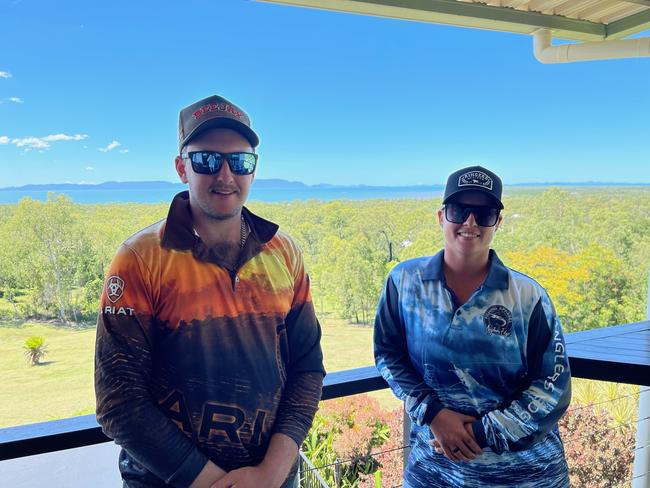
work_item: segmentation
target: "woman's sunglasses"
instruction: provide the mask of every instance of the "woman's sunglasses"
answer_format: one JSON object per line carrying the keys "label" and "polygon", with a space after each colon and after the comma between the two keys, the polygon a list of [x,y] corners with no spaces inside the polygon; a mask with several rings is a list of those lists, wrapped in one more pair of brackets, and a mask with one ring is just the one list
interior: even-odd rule
{"label": "woman's sunglasses", "polygon": [[476,222],[479,226],[486,227],[492,227],[497,223],[500,212],[499,208],[484,206],[472,206],[454,203],[449,203],[444,206],[445,218],[450,222],[457,224],[461,224],[466,221],[470,214],[473,214]]}

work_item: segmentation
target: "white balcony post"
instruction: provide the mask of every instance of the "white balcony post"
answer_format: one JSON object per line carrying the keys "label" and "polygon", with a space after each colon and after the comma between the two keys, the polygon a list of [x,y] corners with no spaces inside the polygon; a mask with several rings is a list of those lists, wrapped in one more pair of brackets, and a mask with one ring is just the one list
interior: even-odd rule
{"label": "white balcony post", "polygon": [[[640,420],[637,425],[636,440],[636,448],[634,462],[632,488],[650,488],[650,418],[650,391],[643,391],[639,397],[638,419]],[[649,269],[648,280],[648,297],[646,309],[646,318],[650,321],[650,271]],[[641,390],[648,390],[647,386],[641,386]]]}

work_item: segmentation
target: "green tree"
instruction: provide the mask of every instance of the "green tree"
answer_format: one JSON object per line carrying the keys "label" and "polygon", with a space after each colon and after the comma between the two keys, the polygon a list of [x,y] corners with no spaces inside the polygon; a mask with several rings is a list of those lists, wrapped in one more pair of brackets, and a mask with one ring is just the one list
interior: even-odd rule
{"label": "green tree", "polygon": [[75,288],[84,284],[88,279],[94,256],[78,219],[74,204],[64,196],[49,195],[47,203],[25,198],[17,205],[16,210],[7,222],[7,230],[13,244],[8,253],[14,268],[14,276],[25,287],[31,289],[33,310],[37,311],[42,306],[46,311],[55,311],[55,315],[61,323],[78,322]]}

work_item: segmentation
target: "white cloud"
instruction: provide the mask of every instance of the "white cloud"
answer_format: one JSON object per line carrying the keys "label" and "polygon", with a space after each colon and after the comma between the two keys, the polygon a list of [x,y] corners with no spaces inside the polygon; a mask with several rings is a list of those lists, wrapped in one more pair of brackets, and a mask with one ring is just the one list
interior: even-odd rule
{"label": "white cloud", "polygon": [[4,78],[7,79],[12,77],[12,74],[8,72],[2,71],[0,71],[0,78]]}
{"label": "white cloud", "polygon": [[33,137],[33,136],[22,138],[17,138],[11,139],[10,143],[18,147],[25,148],[26,152],[33,149],[47,149],[51,147],[51,142],[68,141],[78,141],[86,139],[89,136],[85,134],[68,135],[64,134],[55,134],[42,137]]}
{"label": "white cloud", "polygon": [[49,148],[51,145],[42,138],[34,137],[28,137],[24,138],[11,139],[13,140],[10,142],[18,147],[24,147],[27,149],[38,149]]}
{"label": "white cloud", "polygon": [[78,141],[86,139],[89,136],[86,134],[78,134],[74,135],[58,134],[48,135],[42,139],[48,142],[65,141]]}
{"label": "white cloud", "polygon": [[94,171],[95,168],[91,166],[88,166],[84,169],[87,171]]}
{"label": "white cloud", "polygon": [[127,149],[123,149],[119,151],[120,153],[125,154],[129,152],[129,150]]}
{"label": "white cloud", "polygon": [[105,147],[103,148],[99,148],[99,151],[104,152],[108,152],[117,147],[121,145],[118,141],[114,140],[112,142]]}
{"label": "white cloud", "polygon": [[5,136],[0,136],[0,144],[8,144],[10,141],[9,137]]}
{"label": "white cloud", "polygon": [[15,103],[21,104],[25,102],[20,98],[18,97],[10,97],[9,100]]}

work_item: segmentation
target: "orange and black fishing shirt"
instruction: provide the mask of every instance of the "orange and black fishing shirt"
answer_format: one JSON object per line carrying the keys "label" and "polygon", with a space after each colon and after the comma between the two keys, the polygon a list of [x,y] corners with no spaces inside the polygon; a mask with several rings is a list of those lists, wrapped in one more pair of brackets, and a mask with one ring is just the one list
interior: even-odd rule
{"label": "orange and black fishing shirt", "polygon": [[133,235],[121,246],[108,270],[98,317],[95,377],[98,420],[105,433],[121,446],[120,469],[127,486],[189,486],[209,459],[225,470],[261,463],[273,433],[284,433],[300,445],[309,429],[319,401],[324,373],[320,343],[321,330],[314,311],[301,253],[289,236],[278,230],[278,226],[243,209],[243,215],[251,231],[236,269],[228,270],[213,249],[207,248],[192,229],[188,195],[185,191],[174,198],[167,218]]}

